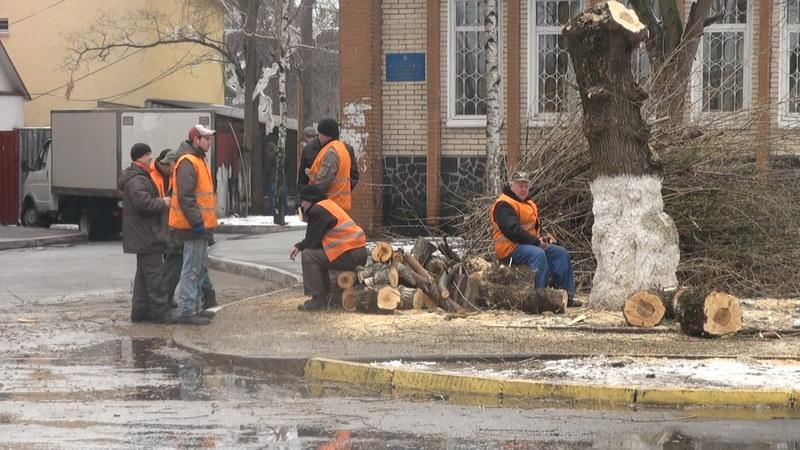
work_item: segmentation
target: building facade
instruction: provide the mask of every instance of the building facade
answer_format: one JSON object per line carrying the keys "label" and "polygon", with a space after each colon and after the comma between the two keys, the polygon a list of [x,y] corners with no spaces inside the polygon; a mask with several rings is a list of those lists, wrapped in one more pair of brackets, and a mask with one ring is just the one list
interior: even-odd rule
{"label": "building facade", "polygon": [[[50,111],[56,109],[83,109],[96,107],[98,102],[108,102],[142,107],[147,98],[166,98],[222,104],[224,100],[223,70],[220,62],[202,62],[186,65],[193,61],[202,61],[207,51],[197,46],[181,45],[155,47],[145,50],[112,51],[105,60],[92,62],[83,66],[73,74],[66,67],[70,54],[68,36],[73,33],[86,33],[92,25],[105,20],[120,20],[120,28],[125,27],[122,19],[135,10],[147,9],[163,12],[177,24],[185,22],[185,17],[196,12],[188,9],[190,4],[203,9],[208,30],[214,30],[220,40],[223,33],[223,11],[212,2],[186,2],[182,0],[71,0],[63,3],[41,0],[0,0],[0,39],[12,57],[31,94],[31,100],[25,106],[25,126],[49,126]],[[135,32],[148,33],[144,29]]]}
{"label": "building facade", "polygon": [[[369,227],[391,226],[440,225],[458,217],[463,206],[483,191],[486,139],[486,99],[483,0],[354,0],[341,3],[341,115],[345,137],[356,146],[361,170],[372,185],[356,189],[355,217]],[[713,0],[712,14],[719,19],[705,30],[693,68],[686,118],[701,125],[752,131],[754,153],[761,159],[772,153],[794,151],[800,141],[800,0]],[[515,165],[542,129],[558,125],[558,118],[579,105],[561,32],[568,20],[597,0],[499,0],[500,64],[504,123],[501,139],[509,168]],[[632,66],[638,72],[649,70],[645,53]],[[681,1],[685,18],[693,0]]]}

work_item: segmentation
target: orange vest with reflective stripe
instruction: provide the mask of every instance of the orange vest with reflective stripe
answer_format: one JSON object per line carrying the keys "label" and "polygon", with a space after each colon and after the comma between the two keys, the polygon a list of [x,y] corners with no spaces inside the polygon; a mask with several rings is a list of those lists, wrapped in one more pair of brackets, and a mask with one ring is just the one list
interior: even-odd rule
{"label": "orange vest with reflective stripe", "polygon": [[499,259],[504,259],[509,257],[516,248],[518,244],[508,239],[501,231],[499,226],[495,220],[495,209],[498,203],[503,202],[507,203],[515,210],[521,226],[526,231],[539,239],[541,234],[538,216],[538,206],[530,199],[522,202],[503,193],[498,198],[492,206],[490,218],[491,220],[493,237],[496,254]]}
{"label": "orange vest with reflective stripe", "polygon": [[203,158],[189,154],[183,154],[177,161],[172,173],[172,177],[174,184],[170,207],[169,220],[169,226],[178,229],[191,229],[192,225],[188,221],[181,208],[179,202],[179,190],[177,172],[179,166],[185,159],[194,166],[197,178],[195,190],[197,204],[200,209],[202,215],[205,228],[213,228],[217,227],[217,220],[215,204],[215,197],[212,179],[210,169]]}
{"label": "orange vest with reflective stripe", "polygon": [[166,194],[164,186],[164,180],[163,176],[156,166],[157,162],[153,162],[150,166],[149,171],[150,176],[152,180],[156,186],[159,196],[163,198]]}
{"label": "orange vest with reflective stripe", "polygon": [[321,168],[321,164],[324,157],[328,150],[333,149],[337,154],[339,162],[338,169],[333,182],[328,191],[325,193],[327,197],[335,202],[347,212],[351,209],[350,171],[351,167],[351,162],[349,154],[345,145],[342,141],[336,140],[332,140],[318,153],[310,169],[309,179],[311,184],[315,184]]}
{"label": "orange vest with reflective stripe", "polygon": [[322,239],[322,246],[329,262],[331,262],[347,251],[358,248],[366,247],[366,238],[363,229],[357,225],[351,217],[335,202],[331,199],[326,199],[315,204],[326,210],[337,219],[336,225],[331,229],[326,232]]}

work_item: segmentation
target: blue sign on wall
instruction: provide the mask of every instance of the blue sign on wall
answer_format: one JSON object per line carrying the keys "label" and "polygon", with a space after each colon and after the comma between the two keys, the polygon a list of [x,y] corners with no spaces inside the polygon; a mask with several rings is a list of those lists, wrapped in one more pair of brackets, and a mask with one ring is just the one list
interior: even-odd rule
{"label": "blue sign on wall", "polygon": [[425,81],[425,53],[386,53],[386,81]]}

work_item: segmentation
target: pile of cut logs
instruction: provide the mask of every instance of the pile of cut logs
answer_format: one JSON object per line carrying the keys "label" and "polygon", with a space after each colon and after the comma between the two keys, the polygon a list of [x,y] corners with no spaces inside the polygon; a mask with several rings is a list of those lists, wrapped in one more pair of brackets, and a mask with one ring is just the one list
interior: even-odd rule
{"label": "pile of cut logs", "polygon": [[644,291],[636,292],[627,299],[623,308],[623,313],[628,324],[632,326],[651,328],[665,320],[676,320],[680,323],[681,329],[684,333],[691,336],[716,337],[728,335],[738,332],[742,327],[742,312],[740,304],[737,298],[725,293],[696,289],[681,288],[676,290]]}
{"label": "pile of cut logs", "polygon": [[331,272],[331,303],[335,304],[340,301],[344,311],[383,314],[399,310],[413,309],[434,311],[440,308],[448,312],[460,315],[484,309],[514,309],[532,313],[552,312],[564,313],[568,295],[564,290],[534,288],[535,273],[525,268],[510,267],[491,263],[481,258],[470,258],[464,261],[452,250],[445,239],[438,247],[423,238],[418,238],[410,253],[404,253],[402,249],[395,249],[387,242],[378,242],[373,249],[366,265],[353,271]]}

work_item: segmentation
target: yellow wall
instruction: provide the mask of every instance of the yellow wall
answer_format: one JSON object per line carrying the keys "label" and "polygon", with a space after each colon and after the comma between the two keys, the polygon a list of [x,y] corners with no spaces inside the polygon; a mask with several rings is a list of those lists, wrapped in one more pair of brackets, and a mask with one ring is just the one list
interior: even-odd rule
{"label": "yellow wall", "polygon": [[[25,126],[48,126],[52,109],[85,109],[95,107],[98,100],[138,106],[142,106],[147,98],[164,98],[215,103],[224,103],[223,69],[218,62],[208,62],[180,70],[156,81],[179,61],[207,53],[206,49],[189,45],[158,47],[134,54],[114,64],[108,64],[120,59],[121,53],[114,53],[105,61],[94,61],[74,74],[74,88],[68,101],[65,85],[70,79],[70,72],[64,67],[69,54],[65,35],[84,30],[103,12],[119,17],[131,10],[143,8],[157,8],[170,14],[176,24],[183,23],[185,0],[68,0],[58,3],[52,0],[0,0],[0,17],[7,17],[10,23],[8,36],[0,37],[32,97],[25,107]],[[212,29],[217,31],[217,39],[222,37],[222,13],[216,9],[208,13]],[[191,4],[207,4],[193,0]]]}

